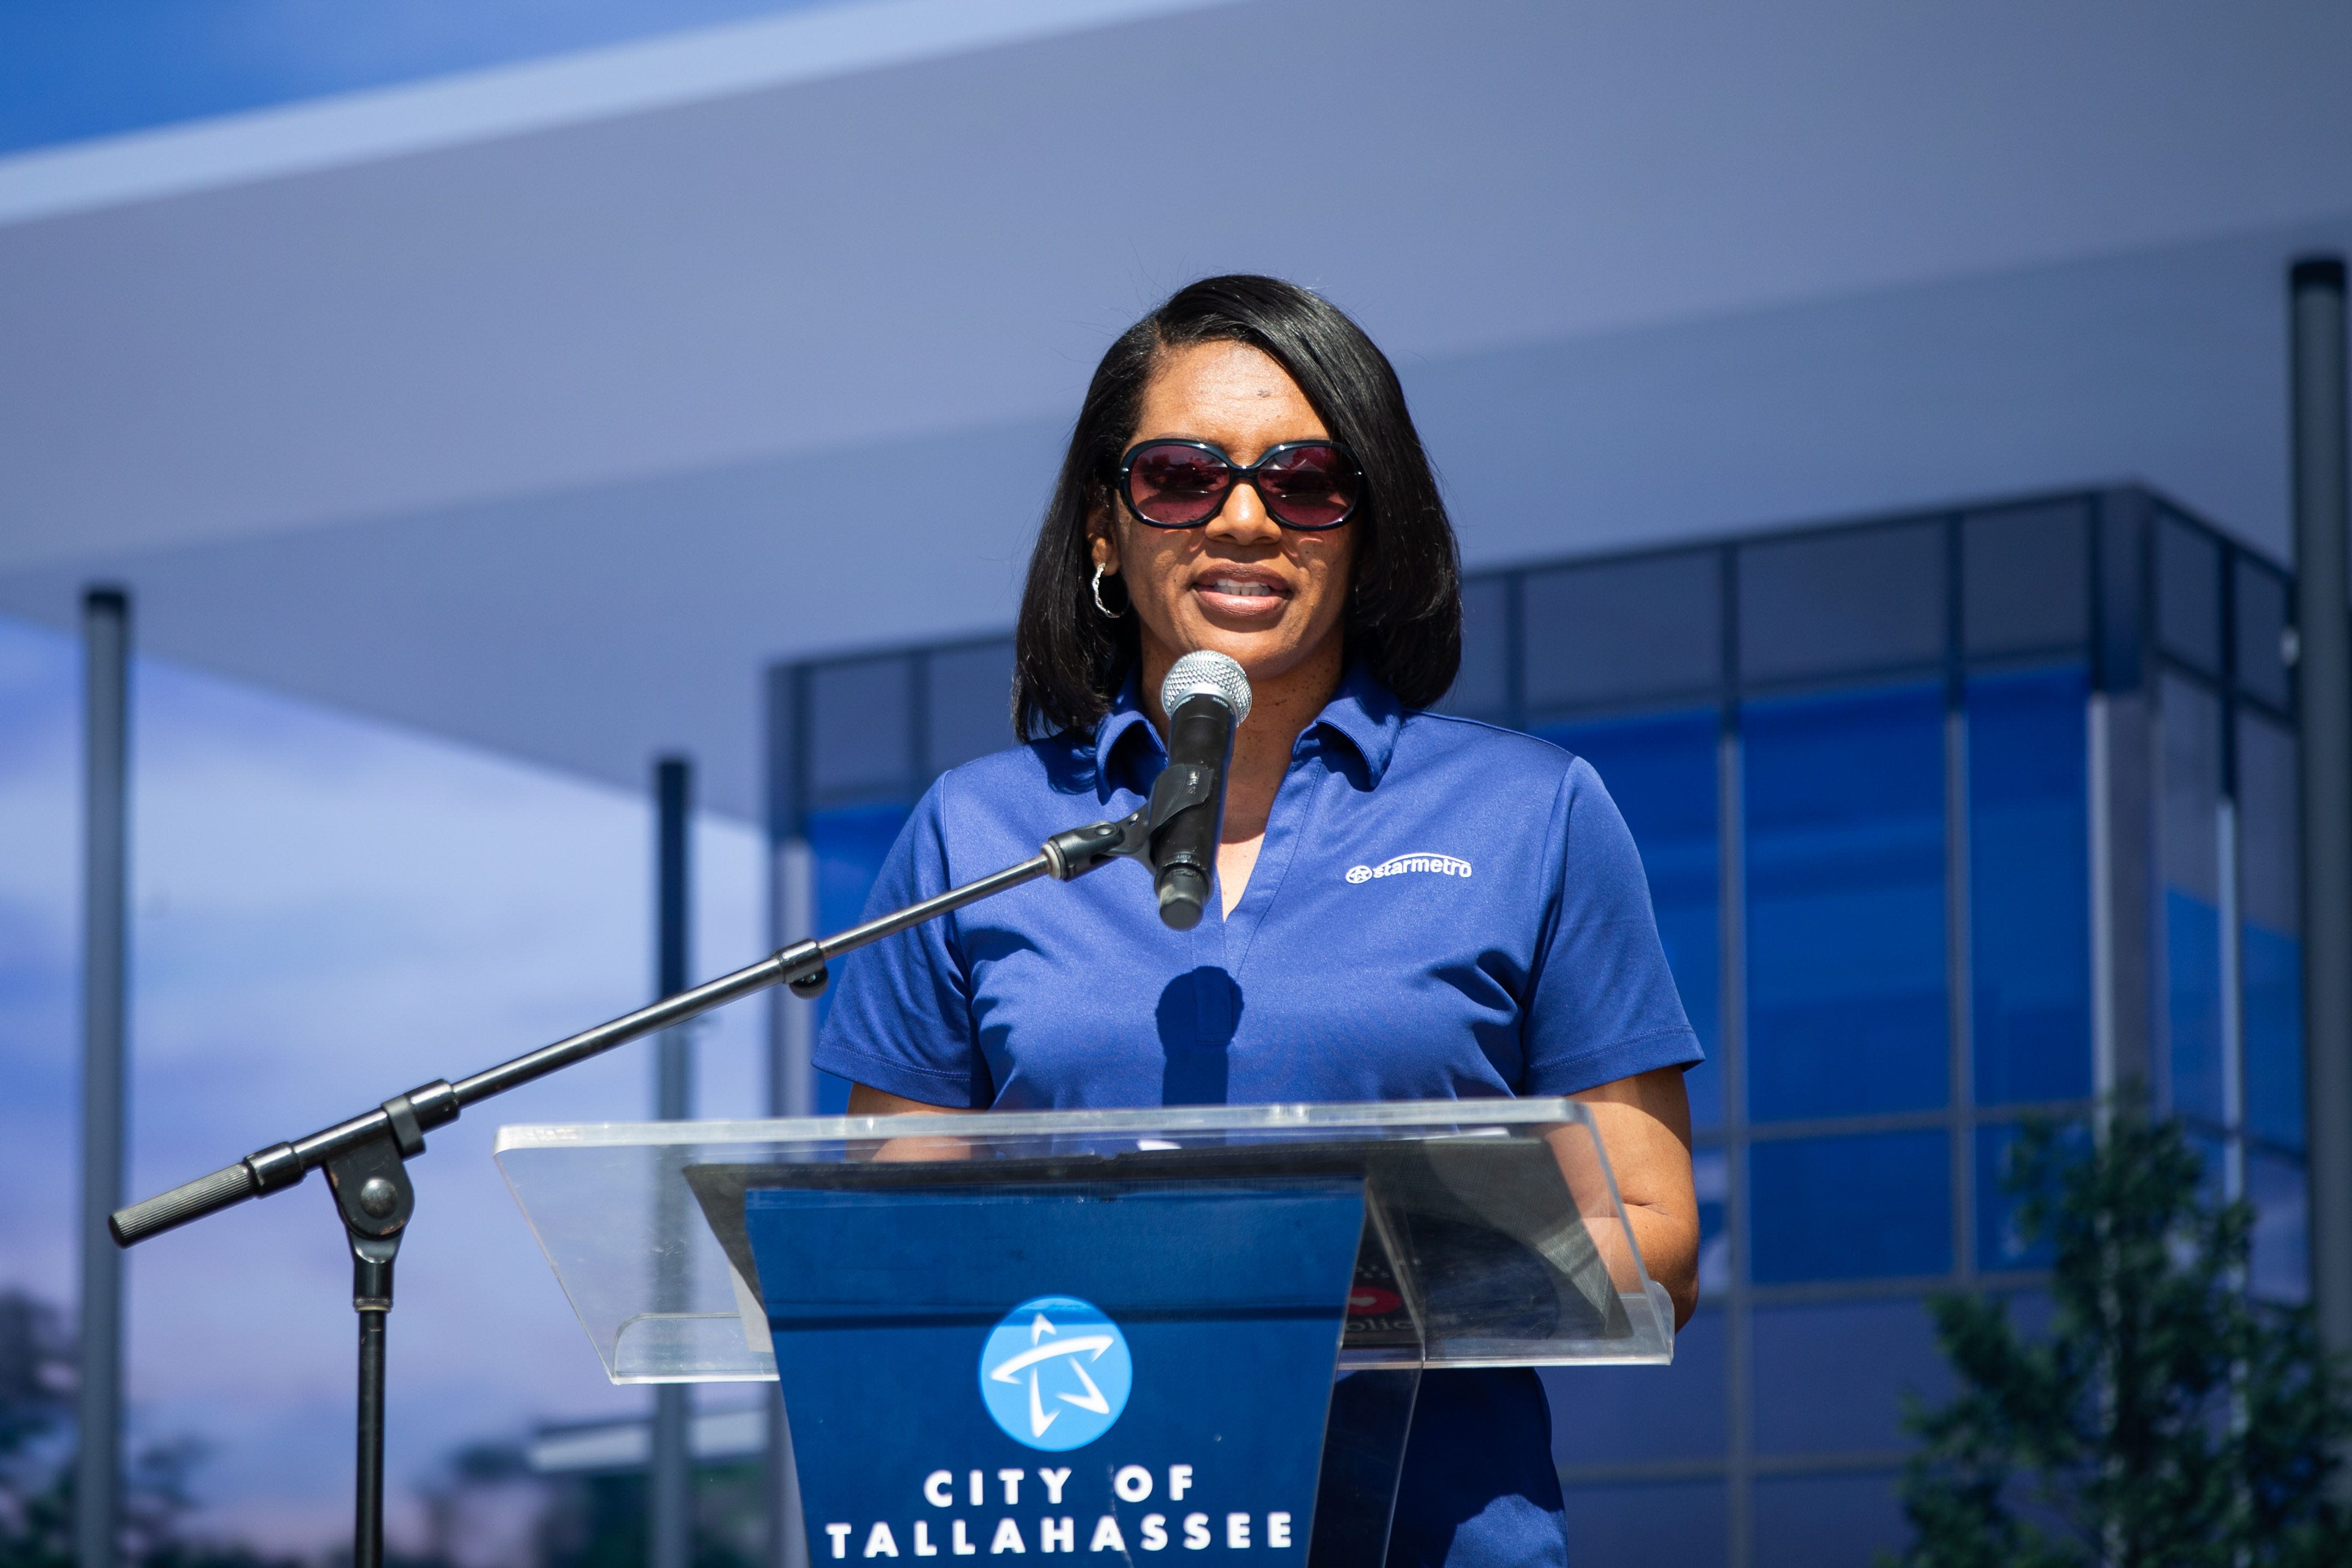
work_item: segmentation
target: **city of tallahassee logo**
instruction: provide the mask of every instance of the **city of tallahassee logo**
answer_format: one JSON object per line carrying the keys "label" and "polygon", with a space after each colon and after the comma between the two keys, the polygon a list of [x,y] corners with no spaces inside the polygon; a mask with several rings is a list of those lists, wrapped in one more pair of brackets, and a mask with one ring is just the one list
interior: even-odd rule
{"label": "city of tallahassee logo", "polygon": [[1370,880],[1415,872],[1424,872],[1466,879],[1472,876],[1473,868],[1468,861],[1448,855],[1417,852],[1394,857],[1378,866],[1357,865],[1345,872],[1345,879],[1351,884],[1360,884]]}
{"label": "city of tallahassee logo", "polygon": [[1015,1307],[990,1334],[980,1358],[980,1385],[986,1409],[1000,1429],[1025,1447],[1059,1453],[1083,1447],[1106,1434],[1123,1414],[1132,1385],[1132,1362],[1123,1332],[1100,1309],[1076,1298],[1046,1295]]}

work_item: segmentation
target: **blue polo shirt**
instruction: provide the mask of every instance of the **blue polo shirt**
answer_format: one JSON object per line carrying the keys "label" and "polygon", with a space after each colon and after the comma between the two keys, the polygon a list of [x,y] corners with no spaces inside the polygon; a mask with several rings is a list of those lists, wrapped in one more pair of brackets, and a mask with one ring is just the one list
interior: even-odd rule
{"label": "blue polo shirt", "polygon": [[[1068,885],[1035,881],[848,956],[814,1054],[821,1069],[909,1099],[953,1108],[1024,1110],[1563,1095],[1703,1056],[1673,986],[1633,838],[1591,765],[1545,741],[1462,719],[1409,710],[1359,666],[1295,745],[1249,884],[1229,918],[1219,896],[1190,933],[1160,923],[1147,869],[1123,860]],[[1423,1378],[1392,1534],[1391,1563],[1469,1565],[1565,1563],[1559,1499],[1540,1383],[1525,1371],[1439,1373]],[[1166,759],[1132,679],[1093,737],[1056,737],[985,757],[944,774],[924,796],[887,857],[867,910],[883,913],[1030,857],[1051,833],[1137,808]]]}

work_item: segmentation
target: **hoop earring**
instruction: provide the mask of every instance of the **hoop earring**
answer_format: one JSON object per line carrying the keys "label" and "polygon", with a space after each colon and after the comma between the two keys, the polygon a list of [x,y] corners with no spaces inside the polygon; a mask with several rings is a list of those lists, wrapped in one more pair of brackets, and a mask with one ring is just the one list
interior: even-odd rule
{"label": "hoop earring", "polygon": [[1118,618],[1125,614],[1125,610],[1114,612],[1104,602],[1100,590],[1107,570],[1105,566],[1097,564],[1095,570],[1091,586],[1092,598],[1097,609],[1107,618]]}

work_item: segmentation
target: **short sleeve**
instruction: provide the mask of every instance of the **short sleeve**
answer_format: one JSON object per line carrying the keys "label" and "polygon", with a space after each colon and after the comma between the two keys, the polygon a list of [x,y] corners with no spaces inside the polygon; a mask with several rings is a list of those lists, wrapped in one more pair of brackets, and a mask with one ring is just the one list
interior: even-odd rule
{"label": "short sleeve", "polygon": [[1705,1057],[1681,1004],[1656,927],[1645,876],[1633,837],[1594,769],[1577,758],[1560,780],[1549,837],[1558,852],[1552,863],[1557,880],[1524,1015],[1525,1095],[1566,1095],[1660,1068],[1695,1065]]}
{"label": "short sleeve", "polygon": [[[994,1099],[985,1060],[975,1046],[969,972],[954,944],[954,921],[951,917],[931,921],[846,955],[835,965],[835,988],[813,1055],[817,1068],[921,1103],[958,1109],[984,1109]],[[894,843],[866,906],[868,920],[943,891],[951,886],[941,796],[944,780],[925,795]]]}

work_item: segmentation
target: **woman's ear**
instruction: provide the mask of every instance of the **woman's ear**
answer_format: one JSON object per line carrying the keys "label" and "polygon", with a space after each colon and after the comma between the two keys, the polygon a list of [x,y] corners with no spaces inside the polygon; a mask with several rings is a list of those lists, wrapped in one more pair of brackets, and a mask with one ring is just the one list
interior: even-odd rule
{"label": "woman's ear", "polygon": [[1116,574],[1120,571],[1117,545],[1110,533],[1107,520],[1098,515],[1088,521],[1090,554],[1093,563],[1108,574]]}

